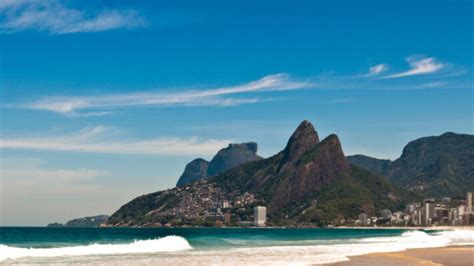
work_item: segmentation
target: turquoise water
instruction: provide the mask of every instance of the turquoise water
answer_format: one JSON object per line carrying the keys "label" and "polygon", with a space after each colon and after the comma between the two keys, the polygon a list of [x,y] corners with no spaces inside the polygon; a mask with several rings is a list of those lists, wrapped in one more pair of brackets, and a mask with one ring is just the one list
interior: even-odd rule
{"label": "turquoise water", "polygon": [[336,262],[346,260],[351,256],[380,252],[398,251],[413,248],[438,247],[450,245],[474,245],[474,230],[463,230],[433,231],[390,229],[326,229],[232,228],[56,228],[34,227],[0,227],[0,264],[61,264],[84,265],[96,264],[107,265],[218,265],[232,264],[243,265],[286,265],[290,264],[305,265]]}
{"label": "turquoise water", "polygon": [[46,248],[89,245],[94,244],[119,244],[130,243],[136,240],[147,240],[160,238],[172,235],[184,237],[194,249],[220,248],[258,246],[291,245],[325,243],[337,242],[337,240],[354,240],[363,238],[399,236],[406,230],[392,229],[305,229],[255,228],[246,229],[234,228],[56,228],[34,227],[0,227],[0,244],[13,247],[34,248]]}

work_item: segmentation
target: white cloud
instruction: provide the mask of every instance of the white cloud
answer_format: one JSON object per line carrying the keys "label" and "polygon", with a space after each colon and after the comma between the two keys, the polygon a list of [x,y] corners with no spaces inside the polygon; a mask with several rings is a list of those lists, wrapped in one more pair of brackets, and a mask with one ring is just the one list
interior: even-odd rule
{"label": "white cloud", "polygon": [[114,140],[114,132],[102,126],[98,126],[93,128],[88,128],[76,133],[68,135],[62,135],[51,137],[24,137],[0,138],[0,149],[16,149],[33,150],[56,151],[84,152],[89,153],[123,154],[136,155],[164,155],[179,156],[183,155],[190,156],[211,156],[233,140],[224,140],[208,139],[202,140],[196,137],[184,138],[158,138],[134,140]]}
{"label": "white cloud", "polygon": [[[255,81],[235,86],[203,90],[192,90],[173,92],[161,92],[139,93],[117,94],[92,96],[74,97],[47,97],[34,102],[22,105],[23,108],[50,111],[70,115],[75,115],[79,111],[87,111],[100,109],[103,110],[112,110],[130,107],[156,107],[161,106],[194,105],[229,106],[249,103],[254,103],[267,100],[269,99],[249,98],[231,98],[223,96],[230,95],[268,91],[278,91],[307,88],[315,85],[310,82],[293,80],[286,74],[276,74],[267,76]],[[94,112],[91,114],[107,114],[107,112]]]}
{"label": "white cloud", "polygon": [[0,3],[0,31],[7,33],[15,32],[25,30],[34,30],[45,31],[56,34],[61,34],[83,32],[95,32],[121,28],[129,28],[145,26],[146,24],[145,20],[134,10],[106,10],[92,14],[86,11],[67,7],[57,0],[47,0],[43,1],[29,0],[21,0],[15,1],[7,0]]}
{"label": "white cloud", "polygon": [[373,66],[369,68],[369,73],[366,74],[366,76],[374,76],[386,71],[389,69],[388,65],[383,64],[379,64],[374,66]]}
{"label": "white cloud", "polygon": [[411,57],[407,58],[407,60],[411,68],[410,70],[399,73],[394,74],[383,77],[384,78],[398,78],[411,76],[418,75],[422,75],[429,74],[437,72],[445,67],[445,65],[438,62],[436,60],[434,57],[424,58],[420,58]]}

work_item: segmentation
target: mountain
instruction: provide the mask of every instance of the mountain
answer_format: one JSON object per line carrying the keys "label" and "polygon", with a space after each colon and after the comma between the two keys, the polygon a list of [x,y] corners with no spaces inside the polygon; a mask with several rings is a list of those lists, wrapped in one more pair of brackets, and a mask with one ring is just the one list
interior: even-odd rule
{"label": "mountain", "polygon": [[[393,210],[400,208],[402,192],[390,184],[388,180],[351,164],[345,157],[338,136],[333,134],[321,141],[311,122],[303,121],[291,136],[284,150],[269,158],[246,163],[215,176],[199,180],[184,186],[140,196],[123,206],[111,216],[108,223],[112,226],[154,226],[166,224],[181,225],[209,225],[220,212],[227,212],[232,216],[230,224],[237,225],[239,221],[251,221],[253,207],[259,205],[267,206],[268,224],[279,225],[298,225],[309,224],[314,225],[337,224],[346,219],[355,219],[362,212],[372,215],[378,214],[382,209],[389,208]],[[230,207],[223,210],[224,202],[228,202]]]}
{"label": "mountain", "polygon": [[209,166],[209,162],[201,158],[199,158],[194,160],[187,164],[183,173],[180,177],[176,185],[177,186],[182,186],[191,183],[200,179],[207,178],[209,174],[207,174]]}
{"label": "mountain", "polygon": [[247,142],[249,143],[233,144],[229,144],[229,146],[219,151],[210,162],[207,161],[201,158],[196,159],[187,164],[183,173],[177,182],[177,186],[182,186],[203,178],[214,176],[232,168],[248,162],[254,161],[262,159],[261,157],[257,155],[258,145],[254,142]]}
{"label": "mountain", "polygon": [[61,223],[51,223],[49,224],[45,227],[56,228],[63,227],[65,226]]}
{"label": "mountain", "polygon": [[442,197],[464,196],[466,192],[474,187],[474,136],[466,134],[458,134],[449,132],[439,136],[425,137],[418,139],[407,144],[403,150],[401,157],[393,162],[386,174],[389,179],[400,186],[409,190],[419,192],[427,196]]}
{"label": "mountain", "polygon": [[392,161],[385,159],[379,159],[363,155],[354,155],[350,156],[347,156],[347,158],[350,163],[370,171],[379,175],[385,175],[385,174],[388,170],[392,162]]}
{"label": "mountain", "polygon": [[73,219],[64,224],[64,225],[60,223],[52,223],[47,225],[47,227],[98,227],[102,225],[103,224],[107,223],[109,216],[107,215],[98,215],[96,216],[86,217]]}

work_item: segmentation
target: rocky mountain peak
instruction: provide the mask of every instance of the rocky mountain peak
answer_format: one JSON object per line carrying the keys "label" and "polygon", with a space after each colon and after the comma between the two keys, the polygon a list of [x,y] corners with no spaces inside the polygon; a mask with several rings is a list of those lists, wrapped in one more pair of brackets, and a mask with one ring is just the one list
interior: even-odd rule
{"label": "rocky mountain peak", "polygon": [[288,179],[282,183],[283,185],[277,188],[276,194],[269,206],[269,211],[273,211],[285,207],[291,206],[296,202],[300,202],[320,189],[324,186],[340,178],[346,174],[350,174],[351,168],[350,164],[345,157],[339,140],[337,135],[332,134],[319,143],[314,144],[313,148],[309,148],[302,154],[280,168],[279,174]]}
{"label": "rocky mountain peak", "polygon": [[245,143],[235,144],[231,143],[227,148],[228,149],[237,149],[248,150],[253,152],[256,153],[258,149],[258,144],[255,142],[249,142]]}
{"label": "rocky mountain peak", "polygon": [[200,158],[193,161],[187,164],[183,173],[177,182],[177,186],[185,185],[204,178],[214,176],[239,165],[249,162],[262,159],[261,157],[257,155],[258,145],[254,142],[249,142],[245,143],[230,143],[227,147],[220,150],[218,152],[210,162]]}
{"label": "rocky mountain peak", "polygon": [[249,143],[231,144],[225,148],[220,150],[213,158],[209,163],[208,176],[213,176],[221,173],[227,170],[247,162],[253,161],[261,159],[257,154],[258,145],[254,142],[247,142]]}
{"label": "rocky mountain peak", "polygon": [[199,159],[195,159],[186,165],[185,169],[183,173],[179,179],[177,183],[177,186],[181,186],[195,181],[207,177],[208,168],[209,166],[209,162],[201,158],[197,158]]}
{"label": "rocky mountain peak", "polygon": [[305,120],[300,123],[300,124],[289,139],[289,140],[283,152],[284,154],[283,163],[296,160],[308,151],[314,148],[319,142],[319,138],[317,133],[312,124],[309,121]]}

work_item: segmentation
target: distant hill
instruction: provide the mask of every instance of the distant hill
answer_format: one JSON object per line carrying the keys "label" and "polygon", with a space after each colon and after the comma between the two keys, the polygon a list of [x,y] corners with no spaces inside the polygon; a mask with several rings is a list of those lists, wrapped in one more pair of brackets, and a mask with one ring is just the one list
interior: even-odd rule
{"label": "distant hill", "polygon": [[406,145],[400,158],[393,162],[385,174],[393,183],[397,184],[409,190],[421,193],[427,196],[441,197],[464,196],[467,191],[474,189],[474,136],[466,134],[458,134],[449,132],[439,136],[425,137],[413,141]]}
{"label": "distant hill", "polygon": [[214,176],[232,168],[248,162],[254,161],[262,159],[257,153],[258,147],[256,142],[249,142],[248,143],[234,144],[229,144],[229,146],[219,151],[210,162],[207,161],[201,158],[196,159],[187,164],[183,173],[177,182],[177,186],[182,186],[203,178]]}
{"label": "distant hill", "polygon": [[392,162],[390,160],[384,159],[379,159],[363,155],[353,155],[351,156],[346,156],[349,161],[349,162],[355,165],[370,171],[379,175],[385,175],[385,174],[388,170]]}
{"label": "distant hill", "polygon": [[65,226],[61,223],[51,223],[46,226],[48,227],[52,227],[56,228],[60,227],[64,227]]}
{"label": "distant hill", "polygon": [[64,224],[58,223],[52,223],[47,225],[47,227],[99,227],[101,224],[105,224],[108,220],[109,216],[107,215],[98,215],[96,216],[87,217],[81,218],[77,218],[69,221],[63,225]]}
{"label": "distant hill", "polygon": [[109,226],[151,226],[169,223],[176,225],[190,224],[195,225],[206,224],[214,212],[218,212],[226,200],[231,206],[225,210],[232,214],[232,222],[251,219],[253,207],[257,205],[267,206],[269,224],[280,225],[288,225],[311,224],[315,225],[336,224],[345,219],[355,219],[362,212],[372,215],[379,214],[382,209],[388,208],[394,210],[399,209],[405,196],[385,178],[350,164],[344,155],[339,138],[335,135],[330,135],[321,142],[312,124],[304,120],[290,138],[284,150],[269,158],[246,163],[215,176],[199,180],[184,186],[141,196],[124,205],[109,218]]}

